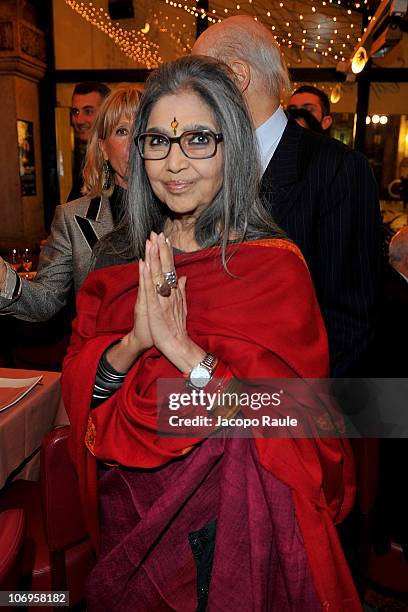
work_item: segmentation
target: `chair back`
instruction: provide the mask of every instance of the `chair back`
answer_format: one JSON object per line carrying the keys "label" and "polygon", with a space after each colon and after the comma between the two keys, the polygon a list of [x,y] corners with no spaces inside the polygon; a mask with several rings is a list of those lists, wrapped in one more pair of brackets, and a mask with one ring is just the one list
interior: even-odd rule
{"label": "chair back", "polygon": [[41,450],[41,497],[43,516],[43,522],[46,541],[50,551],[63,549],[67,546],[71,546],[74,542],[78,543],[88,538],[79,501],[79,489],[77,475],[69,454],[67,443],[71,427],[66,426],[54,430],[48,433],[43,440]]}
{"label": "chair back", "polygon": [[25,532],[25,515],[23,509],[12,509],[0,512],[0,591],[14,591],[16,587],[20,572],[20,565],[22,553],[22,548]]}

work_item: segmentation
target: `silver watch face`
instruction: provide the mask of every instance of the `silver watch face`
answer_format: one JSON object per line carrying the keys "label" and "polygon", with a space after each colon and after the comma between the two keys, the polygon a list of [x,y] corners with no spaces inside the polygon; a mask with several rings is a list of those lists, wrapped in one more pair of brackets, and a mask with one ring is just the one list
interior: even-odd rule
{"label": "silver watch face", "polygon": [[195,387],[200,389],[205,387],[211,379],[211,374],[208,369],[203,366],[199,364],[192,369],[190,375],[190,383]]}

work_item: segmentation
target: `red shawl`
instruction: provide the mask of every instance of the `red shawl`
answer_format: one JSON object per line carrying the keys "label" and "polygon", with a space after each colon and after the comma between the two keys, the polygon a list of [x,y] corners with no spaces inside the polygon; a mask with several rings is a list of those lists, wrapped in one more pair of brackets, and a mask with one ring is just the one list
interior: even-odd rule
{"label": "red shawl", "polygon": [[[212,248],[175,257],[178,276],[187,275],[188,330],[191,337],[205,350],[221,358],[224,375],[240,378],[325,378],[328,372],[327,338],[306,264],[296,246],[284,240],[263,240],[230,247],[229,275],[221,266],[219,248]],[[79,473],[82,499],[89,530],[97,547],[96,461],[84,444],[85,439],[94,456],[104,461],[130,467],[153,467],[163,465],[189,451],[199,439],[162,437],[157,434],[156,383],[157,379],[181,377],[181,373],[154,348],[146,352],[131,369],[121,390],[91,413],[89,409],[98,362],[105,348],[129,331],[133,324],[133,312],[138,286],[138,265],[129,264],[100,270],[89,275],[78,296],[78,317],[75,322],[71,345],[65,361],[62,380],[64,400],[72,426],[71,450]],[[347,440],[326,438],[306,439],[256,439],[260,463],[276,477],[290,487],[316,590],[324,609],[355,611],[361,607],[333,524],[344,519],[352,506],[354,490],[351,452]]]}

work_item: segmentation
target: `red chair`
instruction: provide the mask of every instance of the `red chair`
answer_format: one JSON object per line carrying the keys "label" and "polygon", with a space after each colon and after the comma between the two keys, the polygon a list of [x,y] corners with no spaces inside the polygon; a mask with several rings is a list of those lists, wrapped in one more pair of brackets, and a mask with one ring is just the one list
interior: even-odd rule
{"label": "red chair", "polygon": [[372,549],[368,567],[368,579],[384,589],[406,595],[408,594],[408,563],[403,552],[402,546],[395,541],[391,541],[390,545],[390,549],[386,554],[378,555]]}
{"label": "red chair", "polygon": [[79,489],[75,470],[70,460],[67,445],[69,426],[54,430],[45,436],[41,449],[41,470],[39,483],[21,480],[14,481],[0,498],[0,511],[7,508],[24,508],[27,520],[27,531],[24,544],[21,589],[40,591],[55,591],[68,590],[70,595],[70,607],[84,600],[86,579],[95,562],[93,550],[87,535],[79,503]]}
{"label": "red chair", "polygon": [[16,590],[20,570],[22,551],[22,547],[24,539],[25,525],[25,521],[24,510],[8,510],[0,514],[0,591],[9,591]]}

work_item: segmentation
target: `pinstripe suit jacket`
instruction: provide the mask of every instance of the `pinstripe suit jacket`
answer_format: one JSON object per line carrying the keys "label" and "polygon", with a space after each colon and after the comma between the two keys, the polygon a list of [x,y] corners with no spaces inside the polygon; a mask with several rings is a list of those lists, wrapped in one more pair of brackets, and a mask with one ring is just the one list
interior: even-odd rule
{"label": "pinstripe suit jacket", "polygon": [[300,247],[308,264],[328,331],[332,376],[342,376],[358,371],[357,366],[372,339],[378,298],[381,244],[381,221],[376,183],[366,157],[335,140],[306,130],[289,120],[276,150],[263,176],[262,189],[265,204],[275,220]]}
{"label": "pinstripe suit jacket", "polygon": [[21,280],[21,295],[13,300],[0,297],[0,314],[11,314],[26,321],[40,321],[49,319],[59,311],[65,304],[72,287],[77,291],[90,270],[93,245],[113,228],[113,221],[109,200],[105,198],[90,198],[85,196],[79,199],[57,206],[52,224],[50,236],[41,251],[37,275],[34,281]]}

